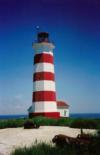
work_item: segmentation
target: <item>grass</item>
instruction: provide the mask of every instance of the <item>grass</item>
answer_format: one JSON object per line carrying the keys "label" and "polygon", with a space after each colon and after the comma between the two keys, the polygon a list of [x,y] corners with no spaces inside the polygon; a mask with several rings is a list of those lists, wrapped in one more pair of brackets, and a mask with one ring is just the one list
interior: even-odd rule
{"label": "grass", "polygon": [[10,154],[13,155],[81,155],[79,154],[84,155],[99,155],[100,139],[99,140],[99,141],[94,142],[93,146],[92,146],[87,149],[87,148],[88,147],[84,146],[79,147],[81,146],[70,145],[72,144],[68,145],[64,145],[63,147],[59,147],[49,144],[41,143],[36,145],[36,144],[28,148],[24,147],[23,148],[19,148],[15,149],[15,151]]}
{"label": "grass", "polygon": [[76,155],[74,148],[73,151],[70,147],[66,147],[60,148],[55,146],[49,145],[51,144],[39,143],[41,144],[34,145],[28,148],[24,147],[25,148],[19,148],[14,151],[11,155],[67,155],[65,154],[72,155]]}
{"label": "grass", "polygon": [[36,117],[32,119],[34,120],[33,121],[36,123],[39,123],[40,125],[53,126],[70,126],[70,124],[73,119],[71,118],[65,118],[55,119],[43,117]]}
{"label": "grass", "polygon": [[70,125],[70,127],[75,128],[81,128],[94,129],[99,129],[100,127],[100,119],[77,119],[73,121],[72,122]]}
{"label": "grass", "polygon": [[68,126],[74,128],[84,128],[88,129],[86,128],[91,129],[100,129],[100,119],[87,119],[71,118],[65,118],[55,119],[43,117],[36,117],[32,119],[12,119],[4,120],[0,120],[0,129],[6,128],[10,128],[23,127],[25,122],[28,120],[30,120],[37,124],[41,125],[42,126]]}
{"label": "grass", "polygon": [[25,120],[23,119],[9,119],[7,120],[0,120],[0,129],[8,128],[12,128],[23,127],[24,125]]}

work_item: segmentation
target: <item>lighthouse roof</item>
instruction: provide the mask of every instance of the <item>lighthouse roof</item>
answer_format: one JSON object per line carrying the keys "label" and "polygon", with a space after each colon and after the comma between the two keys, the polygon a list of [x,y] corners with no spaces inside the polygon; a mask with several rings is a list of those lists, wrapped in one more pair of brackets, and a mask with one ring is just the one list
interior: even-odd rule
{"label": "lighthouse roof", "polygon": [[57,107],[60,108],[62,107],[69,108],[69,106],[66,102],[62,101],[57,101]]}

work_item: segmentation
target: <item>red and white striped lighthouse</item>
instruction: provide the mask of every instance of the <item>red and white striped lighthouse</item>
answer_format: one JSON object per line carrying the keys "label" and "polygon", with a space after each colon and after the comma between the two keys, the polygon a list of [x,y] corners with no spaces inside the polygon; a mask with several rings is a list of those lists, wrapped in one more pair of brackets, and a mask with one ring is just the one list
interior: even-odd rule
{"label": "red and white striped lighthouse", "polygon": [[58,113],[57,110],[56,93],[55,82],[54,65],[53,50],[55,47],[53,43],[49,41],[49,34],[46,32],[41,32],[39,33],[38,34],[37,40],[34,44],[33,42],[34,53],[35,51],[34,58],[34,65],[33,82],[33,87],[32,102],[32,106],[30,112],[29,110],[29,115],[30,117],[39,116],[43,116],[56,118],[60,117],[59,111]]}

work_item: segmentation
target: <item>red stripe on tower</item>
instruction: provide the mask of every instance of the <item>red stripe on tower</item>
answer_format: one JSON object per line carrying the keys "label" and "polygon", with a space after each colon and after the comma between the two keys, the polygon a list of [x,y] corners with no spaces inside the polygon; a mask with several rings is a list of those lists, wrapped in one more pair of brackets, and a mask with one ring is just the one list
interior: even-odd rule
{"label": "red stripe on tower", "polygon": [[50,117],[55,118],[59,118],[59,113],[57,112],[38,112],[34,113],[30,113],[29,116],[30,118],[38,116]]}
{"label": "red stripe on tower", "polygon": [[56,93],[52,91],[36,91],[38,92],[33,92],[33,102],[42,101],[56,101]]}
{"label": "red stripe on tower", "polygon": [[54,75],[54,73],[48,72],[36,72],[38,73],[34,73],[33,77],[33,81],[46,80],[50,80],[54,81],[55,80]]}
{"label": "red stripe on tower", "polygon": [[34,64],[39,63],[43,63],[41,62],[46,63],[52,63],[53,65],[53,56],[50,54],[43,53],[39,54],[36,54],[34,57]]}

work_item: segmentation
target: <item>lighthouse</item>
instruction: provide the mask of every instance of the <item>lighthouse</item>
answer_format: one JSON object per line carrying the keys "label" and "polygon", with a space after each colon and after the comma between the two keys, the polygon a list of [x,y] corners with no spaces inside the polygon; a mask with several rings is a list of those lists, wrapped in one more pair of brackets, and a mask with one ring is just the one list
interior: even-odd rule
{"label": "lighthouse", "polygon": [[49,37],[49,33],[45,32],[40,32],[37,34],[37,38],[36,42],[34,42],[32,46],[34,50],[34,57],[33,64],[34,68],[33,77],[33,84],[32,101],[32,105],[29,110],[29,117],[40,116],[50,117],[54,118],[58,118],[60,117],[60,113],[57,110],[56,92],[55,81],[54,63],[53,51],[55,47],[53,43],[50,41]]}

